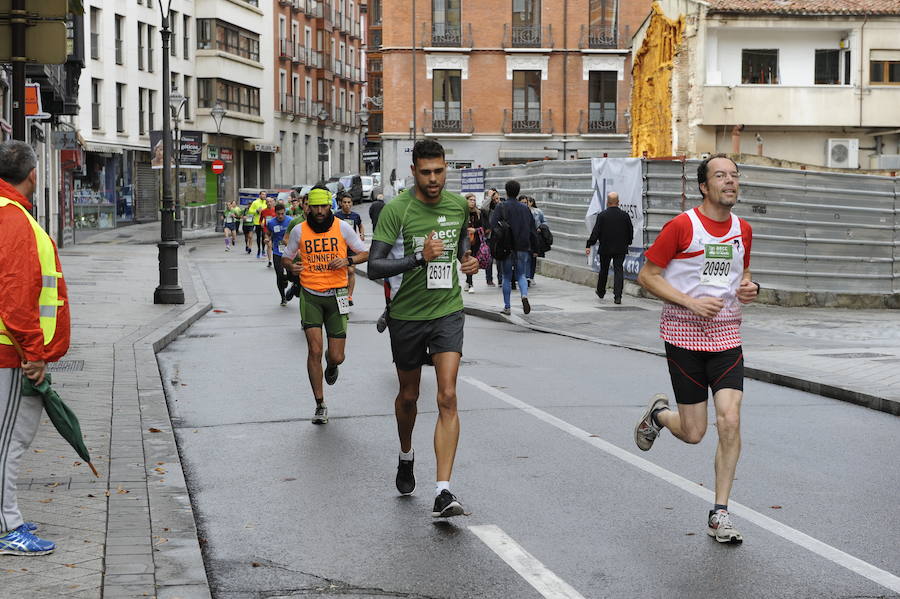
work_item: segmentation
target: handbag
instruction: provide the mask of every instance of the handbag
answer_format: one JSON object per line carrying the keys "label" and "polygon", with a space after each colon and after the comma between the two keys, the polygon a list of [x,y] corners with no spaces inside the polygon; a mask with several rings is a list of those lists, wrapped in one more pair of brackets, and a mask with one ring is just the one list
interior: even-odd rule
{"label": "handbag", "polygon": [[477,227],[476,234],[480,237],[481,241],[477,251],[476,256],[478,263],[480,269],[486,269],[492,264],[492,257],[489,244],[485,242],[484,235],[484,229],[481,227]]}

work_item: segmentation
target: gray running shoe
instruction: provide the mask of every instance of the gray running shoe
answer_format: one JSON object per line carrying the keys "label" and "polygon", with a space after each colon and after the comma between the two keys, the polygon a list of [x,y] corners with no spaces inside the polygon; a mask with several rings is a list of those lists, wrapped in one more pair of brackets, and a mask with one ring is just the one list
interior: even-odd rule
{"label": "gray running shoe", "polygon": [[388,311],[386,308],[385,310],[378,319],[376,323],[377,332],[382,333],[386,329],[388,325],[387,321],[388,317]]}
{"label": "gray running shoe", "polygon": [[333,385],[336,381],[339,373],[339,369],[337,365],[330,365],[325,368],[324,375],[325,382],[329,385]]}
{"label": "gray running shoe", "polygon": [[714,512],[710,509],[708,521],[708,535],[712,537],[719,543],[738,544],[742,543],[742,536],[734,527],[731,521],[730,515],[727,510],[721,509]]}
{"label": "gray running shoe", "polygon": [[328,421],[328,412],[327,408],[324,403],[318,404],[315,410],[314,416],[311,421],[314,424],[326,424]]}
{"label": "gray running shoe", "polygon": [[651,448],[661,429],[653,422],[652,413],[656,410],[662,408],[668,408],[669,404],[667,397],[663,394],[657,394],[652,398],[648,407],[643,414],[641,419],[635,427],[634,438],[637,445],[642,451],[647,451]]}
{"label": "gray running shoe", "polygon": [[507,315],[511,315],[511,309],[508,307],[504,307],[500,312],[500,314]]}

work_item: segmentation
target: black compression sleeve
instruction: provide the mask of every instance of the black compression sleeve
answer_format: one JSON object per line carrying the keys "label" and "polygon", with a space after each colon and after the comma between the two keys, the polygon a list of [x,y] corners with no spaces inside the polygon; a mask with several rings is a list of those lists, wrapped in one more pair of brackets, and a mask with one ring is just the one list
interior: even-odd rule
{"label": "black compression sleeve", "polygon": [[468,232],[468,224],[466,221],[463,225],[460,235],[457,251],[457,258],[461,261],[466,251],[468,251],[471,249],[469,237]]}
{"label": "black compression sleeve", "polygon": [[372,280],[381,279],[402,274],[419,266],[417,263],[414,255],[410,255],[399,258],[389,258],[388,255],[392,246],[387,243],[373,240],[369,249],[369,255],[367,263],[367,277]]}

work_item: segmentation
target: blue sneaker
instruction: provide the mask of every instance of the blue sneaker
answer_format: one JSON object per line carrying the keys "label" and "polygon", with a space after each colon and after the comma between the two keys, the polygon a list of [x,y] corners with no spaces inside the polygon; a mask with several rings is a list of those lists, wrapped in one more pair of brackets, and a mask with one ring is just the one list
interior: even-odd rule
{"label": "blue sneaker", "polygon": [[32,533],[36,531],[38,529],[38,525],[36,523],[32,522],[25,522],[23,525],[27,531]]}
{"label": "blue sneaker", "polygon": [[33,556],[46,555],[53,552],[56,547],[55,543],[41,539],[28,531],[26,523],[0,537],[0,554],[5,554],[23,556]]}

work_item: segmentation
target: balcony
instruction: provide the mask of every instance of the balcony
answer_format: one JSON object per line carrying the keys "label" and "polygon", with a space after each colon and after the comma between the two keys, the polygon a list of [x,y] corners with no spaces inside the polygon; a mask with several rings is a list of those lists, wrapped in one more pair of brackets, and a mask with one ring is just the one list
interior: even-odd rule
{"label": "balcony", "polygon": [[283,93],[281,95],[280,93],[279,111],[283,113],[292,113],[293,111],[295,101],[294,96],[289,94]]}
{"label": "balcony", "polygon": [[307,53],[307,65],[313,68],[323,68],[322,61],[322,54],[318,51],[309,49]]}
{"label": "balcony", "polygon": [[335,12],[333,24],[337,27],[342,28],[344,20],[344,14],[339,10]]}
{"label": "balcony", "polygon": [[298,43],[294,43],[292,46],[292,61],[295,63],[303,63],[307,54],[306,49],[302,45]]}
{"label": "balcony", "polygon": [[426,47],[439,48],[473,48],[473,40],[471,23],[453,25],[442,23],[435,23],[431,24],[425,23],[422,28],[422,38]]}
{"label": "balcony", "polygon": [[292,0],[291,5],[292,12],[294,12],[298,13],[304,10],[305,7],[302,4],[302,0]]}
{"label": "balcony", "polygon": [[279,43],[279,58],[283,60],[290,60],[292,56],[292,45],[291,41],[286,38],[280,38]]}
{"label": "balcony", "polygon": [[617,132],[617,117],[616,110],[590,109],[580,111],[579,116],[579,125],[578,130],[579,134],[612,134]]}
{"label": "balcony", "polygon": [[307,0],[306,4],[303,11],[306,16],[311,17],[316,17],[316,12],[318,4],[315,0]]}
{"label": "balcony", "polygon": [[617,34],[615,26],[609,25],[590,26],[586,25],[582,25],[579,46],[580,49],[612,49],[617,47]]}
{"label": "balcony", "polygon": [[463,110],[456,108],[447,109],[441,108],[433,110],[424,109],[424,120],[422,128],[423,133],[428,134],[470,134],[474,133],[474,124],[472,114],[472,109],[467,109]]}
{"label": "balcony", "polygon": [[553,48],[552,25],[543,26],[535,25],[513,26],[509,24],[504,24],[504,33],[503,48]]}
{"label": "balcony", "polygon": [[307,100],[305,97],[299,96],[293,96],[294,100],[293,113],[300,116],[306,116],[309,114]]}
{"label": "balcony", "polygon": [[516,108],[512,109],[504,109],[504,116],[502,130],[504,134],[518,134],[551,135],[553,132],[552,111],[548,109],[543,111],[539,108]]}
{"label": "balcony", "polygon": [[312,118],[319,118],[319,115],[324,113],[325,117],[325,121],[333,119],[334,114],[333,113],[332,105],[330,103],[318,102],[312,102],[312,110],[309,116]]}
{"label": "balcony", "polygon": [[[817,127],[852,127],[860,125],[859,100],[858,92],[851,86],[839,86],[735,85],[730,87],[723,85],[706,85],[703,89],[702,125],[732,125],[792,127],[800,126]],[[861,126],[870,126],[870,121],[864,118]]]}

